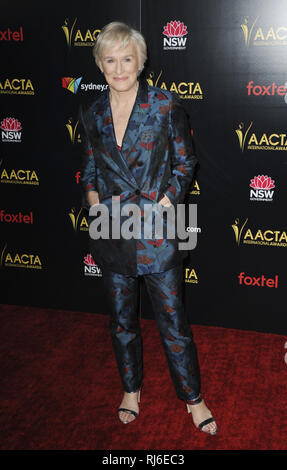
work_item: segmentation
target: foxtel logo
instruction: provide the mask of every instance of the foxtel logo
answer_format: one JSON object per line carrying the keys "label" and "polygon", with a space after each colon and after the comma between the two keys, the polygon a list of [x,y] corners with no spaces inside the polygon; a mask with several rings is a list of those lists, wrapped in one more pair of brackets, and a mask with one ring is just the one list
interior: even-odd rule
{"label": "foxtel logo", "polygon": [[75,176],[76,184],[79,184],[80,183],[81,175],[81,171],[76,171]]}
{"label": "foxtel logo", "polygon": [[278,95],[283,96],[286,94],[287,90],[285,85],[276,85],[274,81],[272,84],[267,86],[263,85],[254,85],[254,81],[249,81],[246,87],[248,91],[248,95],[262,96],[266,95],[271,96]]}
{"label": "foxtel logo", "polygon": [[14,41],[19,42],[17,41],[23,42],[24,38],[23,37],[23,28],[24,27],[20,26],[19,31],[12,31],[9,27],[7,30],[3,31],[0,30],[0,41]]}
{"label": "foxtel logo", "polygon": [[276,274],[274,278],[267,278],[263,275],[259,276],[261,277],[256,277],[246,276],[244,272],[241,272],[238,276],[239,281],[239,285],[245,285],[254,287],[256,286],[261,287],[278,288],[278,274],[277,276]]}
{"label": "foxtel logo", "polygon": [[31,210],[29,214],[22,214],[22,212],[21,212],[14,214],[7,213],[4,209],[0,209],[0,222],[13,223],[18,223],[33,224],[33,213]]}

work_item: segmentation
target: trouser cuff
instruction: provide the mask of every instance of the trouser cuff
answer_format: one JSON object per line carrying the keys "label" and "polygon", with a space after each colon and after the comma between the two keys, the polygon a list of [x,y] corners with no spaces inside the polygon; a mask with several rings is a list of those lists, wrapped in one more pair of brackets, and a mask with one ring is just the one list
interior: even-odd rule
{"label": "trouser cuff", "polygon": [[193,405],[199,404],[202,400],[201,396],[200,395],[199,393],[198,397],[197,397],[193,399],[185,400],[184,399],[185,403]]}

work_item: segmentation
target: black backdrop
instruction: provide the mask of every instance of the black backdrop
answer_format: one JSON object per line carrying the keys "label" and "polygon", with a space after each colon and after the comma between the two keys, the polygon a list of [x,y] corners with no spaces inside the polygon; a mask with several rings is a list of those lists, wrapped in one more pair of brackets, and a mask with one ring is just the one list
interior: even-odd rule
{"label": "black backdrop", "polygon": [[[0,248],[1,302],[102,313],[106,313],[100,270],[89,256],[88,247],[87,214],[80,207],[79,175],[81,148],[77,120],[79,103],[90,101],[100,94],[105,83],[93,60],[91,47],[98,31],[111,20],[122,20],[141,30],[148,44],[149,57],[144,76],[152,84],[177,92],[190,114],[196,151],[200,164],[194,186],[190,189],[186,202],[198,205],[198,233],[196,250],[191,251],[184,267],[185,282],[184,291],[186,307],[192,323],[280,333],[285,333],[286,252],[287,248],[285,205],[286,197],[286,96],[287,19],[286,0],[125,0],[50,2],[40,7],[37,1],[2,1],[0,28],[1,39],[0,108],[1,134],[0,175],[1,200],[0,213]],[[152,318],[151,308],[142,283],[141,308],[143,317]],[[172,28],[174,21],[182,24],[176,31]]]}

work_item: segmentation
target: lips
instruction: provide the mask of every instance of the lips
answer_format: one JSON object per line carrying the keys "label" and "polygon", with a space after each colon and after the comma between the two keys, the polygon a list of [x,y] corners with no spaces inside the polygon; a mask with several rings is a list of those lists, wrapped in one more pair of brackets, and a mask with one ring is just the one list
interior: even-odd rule
{"label": "lips", "polygon": [[127,79],[129,77],[114,77],[114,80],[119,81],[123,81]]}

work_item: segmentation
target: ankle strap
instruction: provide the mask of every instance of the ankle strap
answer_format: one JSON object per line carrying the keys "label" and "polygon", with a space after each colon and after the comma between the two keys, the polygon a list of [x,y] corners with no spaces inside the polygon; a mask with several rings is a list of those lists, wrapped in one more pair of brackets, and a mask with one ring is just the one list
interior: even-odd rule
{"label": "ankle strap", "polygon": [[202,399],[200,395],[196,398],[191,400],[187,400],[184,402],[191,405],[195,405],[198,404],[202,402]]}

